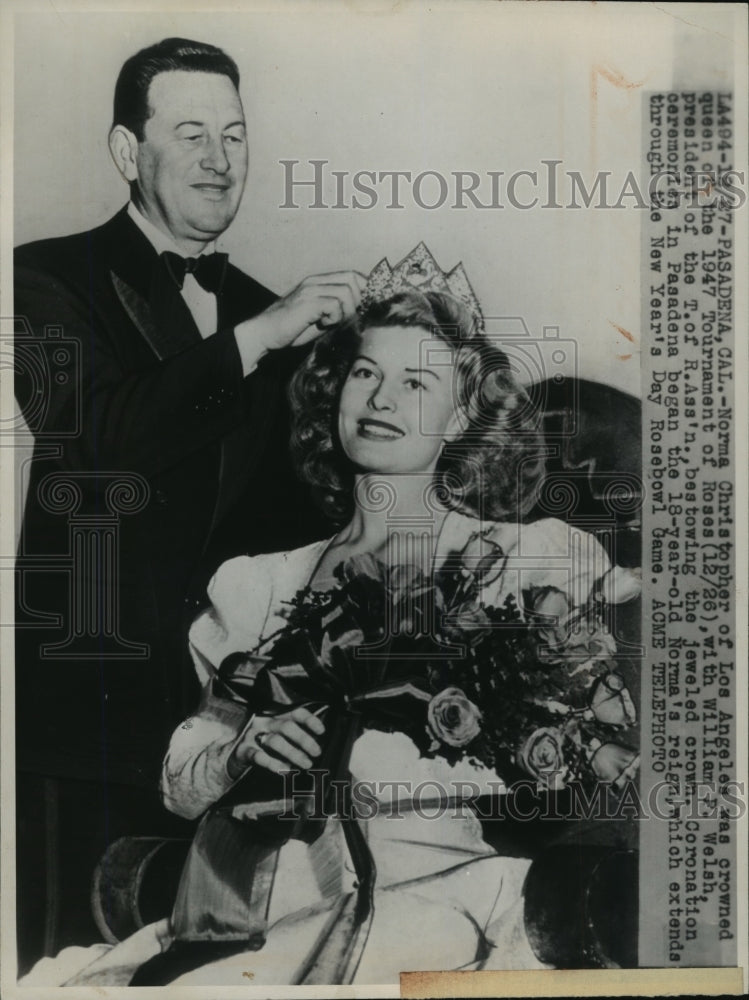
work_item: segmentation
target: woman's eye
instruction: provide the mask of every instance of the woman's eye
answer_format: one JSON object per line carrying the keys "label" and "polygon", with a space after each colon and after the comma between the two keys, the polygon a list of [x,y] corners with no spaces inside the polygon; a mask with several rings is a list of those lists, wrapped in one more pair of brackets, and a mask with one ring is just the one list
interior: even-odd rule
{"label": "woman's eye", "polygon": [[414,390],[419,389],[423,389],[424,387],[423,383],[419,380],[412,378],[408,378],[405,383],[407,387]]}
{"label": "woman's eye", "polygon": [[363,379],[367,379],[374,376],[374,371],[364,367],[360,367],[353,370],[352,375],[353,378]]}

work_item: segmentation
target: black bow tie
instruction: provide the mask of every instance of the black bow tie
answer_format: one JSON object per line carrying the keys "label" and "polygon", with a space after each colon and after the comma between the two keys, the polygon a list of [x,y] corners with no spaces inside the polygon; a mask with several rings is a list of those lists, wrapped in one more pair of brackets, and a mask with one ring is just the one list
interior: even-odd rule
{"label": "black bow tie", "polygon": [[216,294],[220,291],[223,281],[228,255],[224,253],[215,253],[185,258],[173,252],[165,251],[161,255],[171,276],[178,288],[182,289],[186,273],[192,273],[201,286],[207,291]]}

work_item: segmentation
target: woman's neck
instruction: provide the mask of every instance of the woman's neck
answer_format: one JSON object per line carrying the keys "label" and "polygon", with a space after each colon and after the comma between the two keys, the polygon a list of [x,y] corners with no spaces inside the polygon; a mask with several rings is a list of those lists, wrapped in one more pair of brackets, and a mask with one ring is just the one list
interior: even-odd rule
{"label": "woman's neck", "polygon": [[368,474],[357,477],[354,493],[355,507],[352,519],[327,546],[311,578],[311,584],[320,589],[326,589],[334,583],[334,568],[355,554],[369,553],[392,565],[410,564],[429,574],[431,570],[440,533],[448,510],[439,503],[431,475],[398,475],[388,476]]}
{"label": "woman's neck", "polygon": [[339,535],[338,542],[365,551],[378,551],[398,537],[401,547],[408,538],[427,537],[436,538],[448,511],[439,501],[432,474],[381,475],[368,473],[357,475],[354,489],[355,509],[352,519]]}

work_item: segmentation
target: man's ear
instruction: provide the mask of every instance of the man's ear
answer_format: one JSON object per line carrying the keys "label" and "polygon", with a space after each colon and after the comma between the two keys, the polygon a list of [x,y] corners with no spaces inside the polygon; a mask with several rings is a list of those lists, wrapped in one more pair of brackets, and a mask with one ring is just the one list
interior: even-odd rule
{"label": "man's ear", "polygon": [[117,168],[126,181],[132,182],[138,179],[137,159],[138,141],[134,134],[128,129],[121,125],[115,125],[109,133],[109,146],[110,152]]}

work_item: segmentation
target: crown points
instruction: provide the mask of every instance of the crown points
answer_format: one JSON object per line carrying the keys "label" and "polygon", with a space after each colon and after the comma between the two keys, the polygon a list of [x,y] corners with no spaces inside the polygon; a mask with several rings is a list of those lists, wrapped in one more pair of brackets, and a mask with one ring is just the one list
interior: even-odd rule
{"label": "crown points", "polygon": [[424,242],[422,241],[392,269],[387,258],[383,258],[370,273],[362,297],[362,307],[366,307],[377,301],[382,301],[399,292],[413,289],[423,292],[440,292],[449,295],[463,303],[473,315],[479,329],[483,331],[484,323],[480,305],[461,262],[448,273],[443,272]]}

